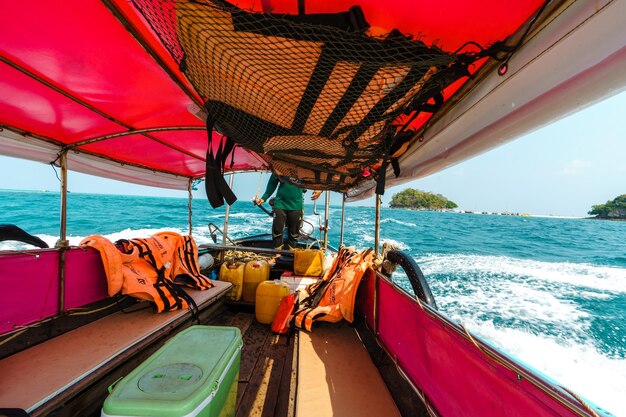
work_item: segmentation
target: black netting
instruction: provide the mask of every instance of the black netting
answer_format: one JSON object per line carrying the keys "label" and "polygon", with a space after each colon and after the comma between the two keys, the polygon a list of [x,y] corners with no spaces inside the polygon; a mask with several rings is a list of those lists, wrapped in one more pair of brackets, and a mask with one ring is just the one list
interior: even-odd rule
{"label": "black netting", "polygon": [[470,54],[450,54],[393,32],[385,38],[373,38],[361,33],[367,26],[357,7],[343,14],[327,15],[281,16],[248,12],[217,0],[133,0],[202,97],[216,128],[237,143],[262,155],[277,173],[298,178],[308,187],[344,190],[363,176],[364,170],[374,173],[388,158],[400,128],[396,120],[402,115],[418,111],[428,100],[439,96],[444,88],[467,73],[467,66],[478,57]]}

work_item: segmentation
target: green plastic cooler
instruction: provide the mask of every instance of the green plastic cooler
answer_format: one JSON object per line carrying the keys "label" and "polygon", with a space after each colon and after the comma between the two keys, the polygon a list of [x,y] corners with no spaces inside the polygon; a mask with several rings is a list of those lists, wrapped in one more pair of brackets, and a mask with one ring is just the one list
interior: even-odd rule
{"label": "green plastic cooler", "polygon": [[230,327],[193,326],[175,336],[131,373],[109,388],[111,392],[103,405],[102,417],[150,416],[155,417],[219,417],[234,416],[235,411],[242,339],[238,328]]}

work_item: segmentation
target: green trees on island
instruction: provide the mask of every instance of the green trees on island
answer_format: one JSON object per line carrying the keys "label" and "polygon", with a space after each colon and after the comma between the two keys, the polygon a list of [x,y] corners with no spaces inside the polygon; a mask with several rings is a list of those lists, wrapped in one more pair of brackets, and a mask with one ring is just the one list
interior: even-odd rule
{"label": "green trees on island", "polygon": [[600,219],[626,219],[626,194],[622,194],[611,201],[610,199],[606,204],[593,205],[591,210],[587,214],[594,215]]}
{"label": "green trees on island", "polygon": [[456,203],[439,194],[435,194],[409,188],[401,192],[394,194],[390,203],[390,207],[395,208],[404,208],[417,209],[432,210],[453,209],[458,207]]}

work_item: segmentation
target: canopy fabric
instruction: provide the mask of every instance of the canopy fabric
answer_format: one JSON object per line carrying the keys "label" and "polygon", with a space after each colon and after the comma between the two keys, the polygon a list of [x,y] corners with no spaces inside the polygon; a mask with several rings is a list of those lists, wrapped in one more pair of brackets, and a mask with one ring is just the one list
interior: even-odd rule
{"label": "canopy fabric", "polygon": [[[184,177],[200,178],[204,176],[207,135],[204,123],[187,109],[199,100],[173,64],[166,65],[167,70],[177,78],[173,79],[120,22],[106,5],[98,1],[67,0],[61,8],[53,2],[41,1],[10,2],[3,6],[4,15],[12,17],[4,20],[0,44],[0,126],[62,147],[75,145],[72,149],[113,162]],[[242,148],[237,148],[232,170],[264,170],[267,166],[261,159]],[[179,130],[128,135],[81,145],[80,143],[108,135],[142,129],[175,128]],[[155,178],[153,185],[168,187],[172,185]],[[167,62],[167,56],[162,54],[162,61]],[[178,187],[187,187],[183,180]],[[222,137],[214,132],[216,140]]]}
{"label": "canopy fabric", "polygon": [[403,124],[404,116],[416,116],[426,107],[433,113],[429,100],[442,103],[441,90],[468,74],[468,66],[485,56],[501,53],[501,43],[475,53],[448,53],[405,36],[396,31],[382,37],[374,37],[364,34],[370,27],[360,9],[355,7],[339,14],[307,15],[286,15],[253,13],[213,0],[133,0],[161,39],[202,98],[211,126],[223,132],[234,142],[263,155],[276,173],[298,179],[306,188],[324,188],[344,191],[362,178],[364,172],[378,171],[414,134],[403,130],[413,117]]}
{"label": "canopy fabric", "polygon": [[[126,0],[81,1],[66,0],[61,8],[52,2],[41,0],[27,0],[3,4],[5,19],[0,37],[0,129],[0,153],[42,161],[42,152],[28,153],[34,142],[40,142],[45,149],[66,149],[90,157],[77,166],[83,172],[120,178],[149,185],[184,188],[186,181],[171,181],[171,178],[195,179],[204,177],[207,134],[203,129],[204,121],[194,115],[190,108],[203,106],[202,99],[139,11]],[[401,0],[382,2],[372,0],[358,2],[371,26],[372,33],[382,35],[394,29],[416,36],[428,45],[435,44],[444,51],[453,52],[470,40],[484,46],[504,39],[518,30],[542,4],[541,0],[518,2],[448,0],[443,2]],[[232,165],[226,163],[226,170],[266,170],[270,165],[255,152],[236,146]],[[246,1],[237,2],[240,8],[273,13],[298,13],[298,0]],[[348,10],[354,3],[342,0],[336,2],[304,1],[306,13],[330,13]],[[20,135],[28,145],[18,151],[20,140],[8,139],[7,131]],[[467,80],[463,79],[443,92],[446,99]],[[417,128],[431,115],[424,114],[413,122]],[[89,158],[99,159],[100,163],[90,169]],[[214,133],[214,146],[218,146],[221,135]],[[139,133],[108,137],[139,130]],[[151,181],[149,172],[159,173]],[[146,172],[135,179],[137,170]],[[101,169],[109,163],[111,169]]]}

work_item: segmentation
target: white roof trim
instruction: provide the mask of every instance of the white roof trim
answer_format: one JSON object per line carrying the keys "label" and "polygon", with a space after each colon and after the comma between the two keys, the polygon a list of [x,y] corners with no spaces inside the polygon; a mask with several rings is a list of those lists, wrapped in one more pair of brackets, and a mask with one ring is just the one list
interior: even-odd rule
{"label": "white roof trim", "polygon": [[[163,188],[186,190],[190,179],[187,177],[164,173],[159,171],[124,164],[92,155],[72,150],[67,153],[68,169],[86,174],[132,183]],[[3,128],[0,132],[0,154],[7,156],[47,163],[55,161],[62,148],[57,145],[25,135],[20,134]]]}
{"label": "white roof trim", "polygon": [[[567,7],[510,58],[508,74],[500,77],[495,71],[488,76],[425,132],[423,142],[415,142],[400,159],[401,175],[397,179],[388,168],[385,184],[389,187],[427,176],[494,148],[620,92],[626,90],[626,29],[623,19],[626,14],[626,1],[606,0],[602,1],[577,1]],[[363,199],[374,194],[375,182],[367,181],[348,191],[348,201]]]}

